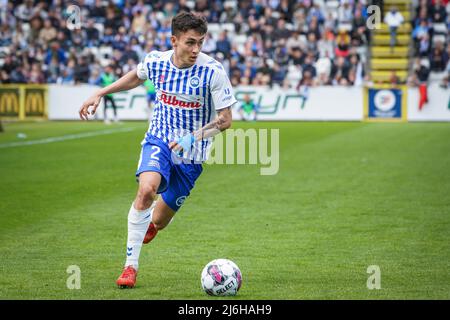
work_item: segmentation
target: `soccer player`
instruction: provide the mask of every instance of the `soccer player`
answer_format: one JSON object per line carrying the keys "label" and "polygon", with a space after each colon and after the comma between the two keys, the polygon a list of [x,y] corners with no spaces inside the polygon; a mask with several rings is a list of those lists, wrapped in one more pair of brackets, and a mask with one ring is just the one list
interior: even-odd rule
{"label": "soccer player", "polygon": [[239,113],[244,121],[256,121],[257,113],[257,106],[247,93],[244,97],[244,101],[241,104],[238,110]]}
{"label": "soccer player", "polygon": [[[104,97],[104,120],[105,124],[109,124],[111,122],[110,121],[107,115],[108,104],[113,108],[114,120],[114,122],[118,122],[117,111],[117,107],[114,100],[113,94],[106,94]],[[109,65],[105,67],[105,72],[101,74],[101,76],[99,80],[100,84],[102,87],[106,87],[113,83],[116,79],[113,68],[113,67]]]}
{"label": "soccer player", "polygon": [[[202,163],[207,159],[214,135],[230,127],[232,120],[231,108],[236,102],[229,79],[222,65],[207,55],[200,52],[207,30],[207,24],[204,18],[191,13],[182,12],[173,17],[171,42],[173,49],[165,52],[153,51],[148,54],[135,70],[131,71],[112,84],[98,91],[83,104],[79,111],[80,119],[87,120],[89,114],[93,115],[101,100],[106,94],[131,89],[143,84],[148,78],[155,84],[156,96],[153,118],[142,142],[142,147],[136,175],[138,180],[138,190],[128,214],[128,233],[125,268],[116,282],[118,286],[131,288],[135,286],[138,267],[138,260],[143,242],[148,243],[169,223],[189,195],[195,182],[202,172]],[[159,201],[154,201],[159,193]]]}

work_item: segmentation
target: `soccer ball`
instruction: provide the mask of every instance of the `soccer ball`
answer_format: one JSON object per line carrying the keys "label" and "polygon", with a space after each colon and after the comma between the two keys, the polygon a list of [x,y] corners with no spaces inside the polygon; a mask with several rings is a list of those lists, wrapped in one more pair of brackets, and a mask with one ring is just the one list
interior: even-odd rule
{"label": "soccer ball", "polygon": [[227,259],[215,259],[207,264],[204,268],[201,275],[201,282],[203,290],[208,294],[214,296],[229,296],[236,295],[241,286],[242,280],[241,271],[235,263]]}

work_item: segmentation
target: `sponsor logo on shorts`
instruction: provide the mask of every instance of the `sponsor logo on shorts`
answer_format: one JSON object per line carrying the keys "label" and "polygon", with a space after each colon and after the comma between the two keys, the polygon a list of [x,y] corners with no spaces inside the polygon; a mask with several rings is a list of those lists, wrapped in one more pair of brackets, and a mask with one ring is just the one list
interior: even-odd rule
{"label": "sponsor logo on shorts", "polygon": [[152,160],[151,159],[148,163],[148,166],[151,167],[157,167],[155,168],[160,169],[160,165],[158,161]]}
{"label": "sponsor logo on shorts", "polygon": [[184,202],[186,198],[186,196],[182,196],[176,199],[176,204],[177,206],[181,206]]}

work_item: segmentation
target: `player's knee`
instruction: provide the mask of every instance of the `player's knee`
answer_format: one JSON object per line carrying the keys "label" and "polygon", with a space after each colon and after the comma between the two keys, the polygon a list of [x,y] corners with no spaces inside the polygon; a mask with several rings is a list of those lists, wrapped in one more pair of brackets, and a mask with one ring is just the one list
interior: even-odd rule
{"label": "player's knee", "polygon": [[135,203],[136,207],[136,209],[141,210],[147,209],[156,198],[157,196],[157,186],[149,183],[150,184],[141,185],[139,188]]}

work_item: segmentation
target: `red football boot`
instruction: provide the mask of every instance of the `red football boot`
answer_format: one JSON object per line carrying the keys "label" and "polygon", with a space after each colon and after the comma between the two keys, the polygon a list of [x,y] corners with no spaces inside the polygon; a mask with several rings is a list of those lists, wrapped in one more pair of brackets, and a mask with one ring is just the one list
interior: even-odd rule
{"label": "red football boot", "polygon": [[134,287],[136,283],[137,272],[131,265],[126,267],[125,267],[122,273],[116,282],[119,287],[122,288],[132,288]]}
{"label": "red football boot", "polygon": [[153,223],[151,222],[146,233],[144,238],[143,243],[146,244],[153,240],[153,239],[157,234],[158,231]]}

